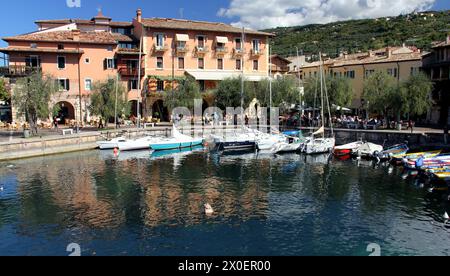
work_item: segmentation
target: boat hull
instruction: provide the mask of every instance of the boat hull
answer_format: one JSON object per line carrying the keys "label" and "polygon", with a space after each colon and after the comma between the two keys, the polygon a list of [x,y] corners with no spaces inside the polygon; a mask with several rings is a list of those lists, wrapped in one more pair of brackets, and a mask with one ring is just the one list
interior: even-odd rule
{"label": "boat hull", "polygon": [[168,142],[166,144],[165,142],[147,145],[153,150],[156,151],[162,151],[179,149],[196,147],[199,146],[203,145],[204,141],[202,140],[194,140],[192,141]]}

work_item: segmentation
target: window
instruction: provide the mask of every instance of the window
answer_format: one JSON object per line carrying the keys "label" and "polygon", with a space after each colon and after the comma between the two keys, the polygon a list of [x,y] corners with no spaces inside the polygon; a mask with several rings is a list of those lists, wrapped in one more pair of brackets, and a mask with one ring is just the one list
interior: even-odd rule
{"label": "window", "polygon": [[157,83],[157,91],[162,92],[160,91],[164,91],[164,81],[162,80],[158,80]]}
{"label": "window", "polygon": [[204,58],[199,58],[198,61],[198,69],[204,69],[205,68],[204,63]]}
{"label": "window", "polygon": [[131,43],[120,43],[119,46],[120,49],[136,49],[137,47],[137,46]]}
{"label": "window", "polygon": [[388,74],[396,78],[398,75],[398,69],[396,68],[392,68],[394,69],[388,69],[387,72]]}
{"label": "window", "polygon": [[252,46],[253,50],[255,53],[259,53],[260,49],[260,41],[256,39],[252,41]]}
{"label": "window", "polygon": [[198,48],[200,49],[204,49],[205,45],[205,37],[203,36],[198,36]]}
{"label": "window", "polygon": [[58,50],[64,50],[64,45],[62,44],[58,44]]}
{"label": "window", "polygon": [[242,43],[241,38],[236,38],[235,41],[235,46],[236,50],[242,50]]}
{"label": "window", "polygon": [[185,67],[184,63],[184,59],[183,57],[179,57],[178,60],[178,69],[183,69],[185,68],[184,65]]}
{"label": "window", "polygon": [[223,66],[223,59],[218,59],[217,62],[217,66],[218,70],[223,70],[224,69]]}
{"label": "window", "polygon": [[353,70],[351,71],[347,71],[345,72],[345,76],[348,78],[354,79],[355,77],[355,71]]}
{"label": "window", "polygon": [[108,46],[107,49],[108,51],[112,52],[113,50],[113,46]]}
{"label": "window", "polygon": [[158,69],[162,69],[164,68],[163,57],[157,57],[157,67]]}
{"label": "window", "polygon": [[365,72],[365,76],[366,78],[373,74],[375,71],[376,70],[366,70]]}
{"label": "window", "polygon": [[92,79],[85,79],[85,90],[87,91],[91,91],[92,87]]}
{"label": "window", "polygon": [[30,48],[35,49],[37,48],[37,44],[35,43],[31,43],[30,46]]}
{"label": "window", "polygon": [[253,69],[254,71],[258,71],[259,69],[259,61],[258,60],[254,60],[253,63]]}
{"label": "window", "polygon": [[132,33],[132,29],[126,28],[112,28],[112,33],[117,33],[125,35],[131,35]]}
{"label": "window", "polygon": [[85,62],[86,64],[90,64],[90,58],[85,58]]}
{"label": "window", "polygon": [[182,50],[184,50],[186,47],[186,42],[184,41],[177,41],[177,49]]}
{"label": "window", "polygon": [[40,68],[41,66],[41,61],[39,56],[29,56],[25,58],[25,61],[26,67],[36,68]]}
{"label": "window", "polygon": [[161,49],[162,48],[164,47],[164,34],[156,34],[156,46]]}
{"label": "window", "polygon": [[242,63],[240,59],[237,59],[236,62],[236,70],[241,70],[242,66],[241,67]]}
{"label": "window", "polygon": [[217,43],[216,45],[216,49],[222,51],[225,49],[225,44],[223,43]]}
{"label": "window", "polygon": [[418,74],[419,72],[419,68],[417,67],[411,67],[410,71],[411,69],[410,75],[413,76]]}
{"label": "window", "polygon": [[107,69],[115,69],[117,64],[116,59],[112,58],[108,58],[104,60],[104,67],[105,71]]}
{"label": "window", "polygon": [[70,89],[70,83],[69,79],[58,79],[58,87],[59,91],[69,91]]}
{"label": "window", "polygon": [[207,89],[206,88],[205,81],[203,80],[199,80],[200,91],[203,92]]}
{"label": "window", "polygon": [[138,81],[135,79],[131,79],[133,80],[128,80],[128,90],[137,90],[138,88]]}
{"label": "window", "polygon": [[57,57],[58,69],[65,69],[66,65],[66,58],[63,56],[59,56]]}

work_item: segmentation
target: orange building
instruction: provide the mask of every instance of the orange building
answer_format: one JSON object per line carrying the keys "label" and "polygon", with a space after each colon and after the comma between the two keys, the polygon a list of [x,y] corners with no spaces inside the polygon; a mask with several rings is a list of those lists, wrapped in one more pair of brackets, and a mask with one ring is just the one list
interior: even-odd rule
{"label": "orange building", "polygon": [[[9,45],[5,48],[0,48],[0,52],[8,55],[8,66],[0,69],[0,74],[13,80],[25,76],[36,70],[51,75],[58,80],[60,91],[54,98],[52,104],[60,106],[65,119],[89,121],[90,93],[95,82],[119,76],[122,83],[128,89],[128,100],[133,102],[131,112],[136,113],[136,103],[142,101],[144,108],[140,112],[146,116],[160,116],[163,120],[168,118],[168,113],[163,101],[163,92],[172,81],[187,76],[193,76],[199,83],[202,91],[214,89],[219,81],[229,77],[237,76],[244,72],[247,79],[251,81],[258,81],[268,76],[269,57],[268,52],[268,41],[272,34],[242,29],[221,23],[155,18],[147,19],[142,17],[142,11],[138,10],[132,22],[116,22],[100,13],[90,20],[73,19],[37,21],[38,31],[28,34],[3,38]],[[137,82],[141,75],[141,85]],[[13,118],[17,114],[13,108]],[[142,53],[138,52],[142,45]],[[143,91],[140,95],[139,88]]]}

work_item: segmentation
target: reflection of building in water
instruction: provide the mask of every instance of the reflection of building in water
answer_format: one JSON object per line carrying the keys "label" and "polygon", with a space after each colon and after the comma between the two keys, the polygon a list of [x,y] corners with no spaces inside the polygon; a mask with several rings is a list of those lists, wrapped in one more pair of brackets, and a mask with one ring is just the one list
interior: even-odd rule
{"label": "reflection of building in water", "polygon": [[[115,227],[121,224],[124,220],[123,214],[115,208],[114,202],[108,200],[108,196],[105,195],[99,196],[99,190],[104,190],[99,186],[107,183],[98,183],[98,179],[104,178],[106,171],[105,165],[98,162],[95,154],[83,153],[85,154],[69,155],[62,157],[45,158],[43,162],[34,166],[28,164],[26,170],[17,169],[17,175],[18,183],[21,183],[18,191],[22,201],[28,201],[32,202],[34,197],[44,197],[50,201],[44,203],[57,208],[67,217],[60,219],[66,219],[71,218],[65,223],[70,223],[79,226],[84,225],[90,227]],[[24,192],[25,190],[30,191],[23,185],[30,185],[30,178],[34,181],[40,180],[40,188],[32,191],[39,194],[31,195]],[[55,218],[47,218],[52,221]],[[39,220],[44,219],[44,217],[40,217]],[[24,211],[23,215],[28,215]]]}

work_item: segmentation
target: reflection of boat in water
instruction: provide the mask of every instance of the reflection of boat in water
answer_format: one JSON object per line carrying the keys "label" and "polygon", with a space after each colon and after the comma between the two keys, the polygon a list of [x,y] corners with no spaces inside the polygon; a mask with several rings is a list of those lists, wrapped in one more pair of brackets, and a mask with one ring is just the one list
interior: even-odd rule
{"label": "reflection of boat in water", "polygon": [[321,154],[309,155],[305,155],[305,162],[308,164],[324,164],[324,165],[329,163],[331,159],[332,154],[328,153],[326,154]]}
{"label": "reflection of boat in water", "polygon": [[203,151],[204,147],[201,145],[190,148],[186,148],[169,150],[157,151],[152,152],[150,156],[152,160],[153,159],[159,159],[168,158],[176,156],[185,156],[190,154],[194,152],[199,152]]}

